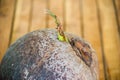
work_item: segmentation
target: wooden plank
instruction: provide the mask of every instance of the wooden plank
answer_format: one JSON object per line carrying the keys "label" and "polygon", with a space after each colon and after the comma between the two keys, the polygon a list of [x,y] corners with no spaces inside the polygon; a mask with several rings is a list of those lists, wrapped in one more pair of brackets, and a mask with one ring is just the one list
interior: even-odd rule
{"label": "wooden plank", "polygon": [[118,23],[117,21],[118,24],[118,28],[119,34],[120,36],[120,0],[113,0],[114,6],[115,6],[116,16]]}
{"label": "wooden plank", "polygon": [[32,13],[31,17],[32,15],[32,19],[30,27],[30,31],[36,30],[39,29],[44,29],[46,26],[46,16],[45,12],[44,12],[47,7],[47,1],[45,0],[33,0]]}
{"label": "wooden plank", "polygon": [[83,0],[82,4],[83,6],[83,18],[84,32],[84,39],[91,43],[93,48],[95,49],[98,56],[99,66],[100,77],[99,75],[100,79],[98,80],[104,80],[104,73],[103,60],[102,55],[103,57],[102,53],[101,44],[101,38],[100,40],[101,36],[100,38],[99,24],[98,20],[97,11],[96,1],[94,0]]}
{"label": "wooden plank", "polygon": [[0,62],[9,44],[9,42],[11,31],[13,18],[14,14],[15,4],[15,0],[1,0],[0,15]]}
{"label": "wooden plank", "polygon": [[30,0],[18,0],[18,5],[17,6],[15,18],[14,27],[12,35],[12,39],[11,43],[15,41],[17,39],[24,35],[28,32],[29,22],[30,17],[29,14],[30,14],[31,2]]}
{"label": "wooden plank", "polygon": [[117,29],[117,24],[115,16],[114,8],[113,5],[112,0],[98,0],[98,2],[100,13],[100,18],[102,30],[103,38],[104,52],[107,64],[108,64],[107,68],[109,69],[109,75],[108,77],[112,80],[120,80],[120,75],[119,77],[120,73],[120,48],[119,50],[120,46],[120,41]]}
{"label": "wooden plank", "polygon": [[81,18],[80,20],[81,16],[81,13],[80,15],[81,12],[80,13],[81,10],[80,4],[80,0],[73,0],[75,1],[71,0],[66,0],[65,4],[66,2],[65,7],[65,20],[66,24],[65,22],[66,27],[66,31],[70,33],[72,33],[79,36],[82,36],[81,23]]}
{"label": "wooden plank", "polygon": [[[64,26],[64,0],[49,0],[48,7],[49,11],[50,10],[55,14],[56,14],[62,25]],[[54,19],[50,16],[48,16],[48,26],[46,27],[55,29],[56,27],[56,25]],[[58,3],[58,4],[57,5],[57,3]]]}

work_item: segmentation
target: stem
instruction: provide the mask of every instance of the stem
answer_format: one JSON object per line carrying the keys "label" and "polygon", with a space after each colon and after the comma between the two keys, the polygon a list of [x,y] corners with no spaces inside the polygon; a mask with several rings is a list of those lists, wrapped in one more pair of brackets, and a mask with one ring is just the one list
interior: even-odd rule
{"label": "stem", "polygon": [[64,41],[68,42],[68,40],[65,36],[64,32],[62,28],[62,26],[56,15],[49,10],[47,10],[47,13],[55,19],[55,24],[56,22],[58,32],[59,32],[58,38],[60,41]]}
{"label": "stem", "polygon": [[58,28],[60,24],[60,21],[58,20],[56,15],[49,10],[47,10],[47,13],[55,19],[55,22],[57,25]]}

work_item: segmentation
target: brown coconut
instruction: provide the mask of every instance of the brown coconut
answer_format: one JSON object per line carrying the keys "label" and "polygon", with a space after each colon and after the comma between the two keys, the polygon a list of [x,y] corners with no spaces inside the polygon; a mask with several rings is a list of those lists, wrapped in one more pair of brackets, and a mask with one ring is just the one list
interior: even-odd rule
{"label": "brown coconut", "polygon": [[19,39],[13,44],[10,46],[5,55],[0,65],[0,80],[98,80],[99,76],[98,69],[98,62],[97,57],[95,52],[92,48],[90,44],[85,41],[81,38],[71,34],[65,33],[68,38],[71,39],[71,38],[76,40],[88,46],[91,52],[91,62],[88,66],[85,61],[78,56],[78,54],[74,49],[69,42],[59,41],[57,37],[57,31],[55,30],[50,29],[46,29],[44,30],[39,30],[32,32],[29,33]]}

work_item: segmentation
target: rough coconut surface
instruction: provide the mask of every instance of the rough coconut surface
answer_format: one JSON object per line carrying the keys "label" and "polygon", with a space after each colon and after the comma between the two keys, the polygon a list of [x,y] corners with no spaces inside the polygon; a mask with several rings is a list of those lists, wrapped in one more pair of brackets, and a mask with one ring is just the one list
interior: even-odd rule
{"label": "rough coconut surface", "polygon": [[78,57],[75,52],[72,48],[69,42],[62,42],[57,39],[57,31],[55,30],[50,29],[46,29],[44,30],[38,30],[27,34],[19,39],[13,44],[10,46],[5,55],[0,65],[0,80],[98,80],[98,63],[97,58],[95,52],[88,43],[83,40],[82,39],[70,34],[65,34],[68,36],[66,37],[72,38],[70,37],[76,38],[85,43],[89,45],[91,49],[92,53],[92,63],[90,67],[85,64],[83,60]]}

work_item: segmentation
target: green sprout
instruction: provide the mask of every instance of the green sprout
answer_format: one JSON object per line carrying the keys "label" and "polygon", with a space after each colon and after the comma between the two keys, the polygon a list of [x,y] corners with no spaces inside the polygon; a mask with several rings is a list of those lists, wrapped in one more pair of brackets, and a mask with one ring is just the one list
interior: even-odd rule
{"label": "green sprout", "polygon": [[55,23],[56,23],[58,27],[60,25],[60,21],[58,21],[57,16],[54,14],[49,10],[47,10],[47,13],[55,19]]}
{"label": "green sprout", "polygon": [[58,32],[57,36],[58,34],[58,40],[60,41],[64,41],[68,42],[68,40],[63,31],[61,27],[62,27],[59,20],[58,20],[56,15],[49,10],[47,10],[47,13],[55,19],[55,22],[57,26]]}

